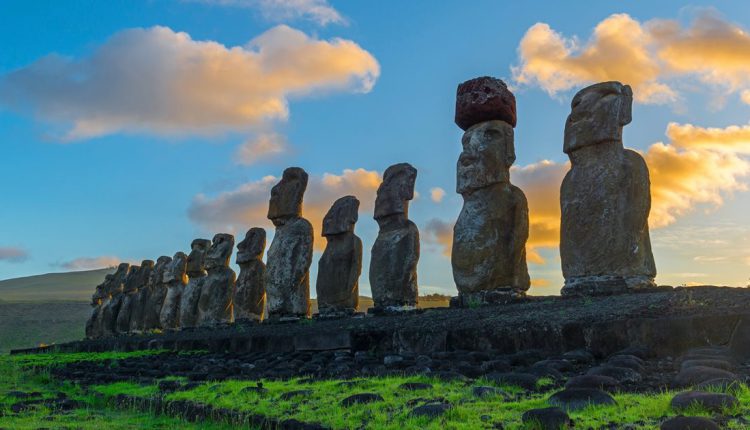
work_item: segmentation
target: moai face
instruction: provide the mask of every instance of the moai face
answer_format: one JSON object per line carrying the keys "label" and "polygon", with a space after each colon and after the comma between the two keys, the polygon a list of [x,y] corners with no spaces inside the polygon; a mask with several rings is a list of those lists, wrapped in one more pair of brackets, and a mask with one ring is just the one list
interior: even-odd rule
{"label": "moai face", "polygon": [[201,276],[205,269],[205,256],[212,243],[210,240],[204,239],[195,239],[191,244],[191,252],[188,257],[187,262],[187,274],[192,277]]}
{"label": "moai face", "polygon": [[234,239],[233,235],[220,233],[214,236],[212,244],[205,257],[205,265],[207,270],[220,267],[229,267],[229,261],[234,245]]}
{"label": "moai face", "polygon": [[271,220],[276,226],[283,225],[288,219],[301,216],[303,198],[308,182],[308,175],[303,169],[296,167],[291,167],[284,170],[281,181],[272,188],[267,218]]}
{"label": "moai face", "polygon": [[408,201],[413,199],[417,171],[414,167],[407,163],[400,163],[389,167],[385,172],[383,176],[383,181],[378,188],[375,206],[374,217],[376,220],[394,214],[404,214],[408,216]]}
{"label": "moai face", "polygon": [[237,245],[238,251],[236,257],[236,263],[241,265],[256,260],[261,260],[265,249],[266,241],[266,233],[264,229],[260,228],[252,228],[247,231],[245,238]]}
{"label": "moai face", "polygon": [[480,123],[470,128],[464,135],[462,139],[463,149],[459,157],[457,165],[457,193],[464,194],[496,183],[509,182],[509,169],[515,160],[514,139],[514,132],[512,127],[504,121],[493,120]]}
{"label": "moai face", "polygon": [[568,154],[583,147],[614,141],[622,141],[622,131],[624,126],[632,121],[632,91],[630,87],[614,81],[595,84],[583,89],[576,94],[571,103],[571,112],[567,119],[565,129],[564,152]]}
{"label": "moai face", "polygon": [[154,266],[154,262],[151,260],[143,260],[140,266],[136,266],[132,267],[129,275],[125,283],[124,290],[126,292],[132,292],[143,287],[147,284],[149,277]]}
{"label": "moai face", "polygon": [[335,235],[354,231],[354,227],[358,219],[358,211],[360,203],[356,197],[352,196],[346,196],[336,200],[325,216],[323,222],[322,236],[328,236]]}
{"label": "moai face", "polygon": [[186,276],[187,259],[188,259],[187,255],[182,252],[177,252],[171,260],[165,267],[163,271],[163,283],[179,282],[183,283]]}
{"label": "moai face", "polygon": [[170,261],[171,263],[171,257],[165,256],[160,256],[157,260],[153,270],[151,272],[148,281],[149,285],[155,285],[162,282],[163,275],[165,268]]}

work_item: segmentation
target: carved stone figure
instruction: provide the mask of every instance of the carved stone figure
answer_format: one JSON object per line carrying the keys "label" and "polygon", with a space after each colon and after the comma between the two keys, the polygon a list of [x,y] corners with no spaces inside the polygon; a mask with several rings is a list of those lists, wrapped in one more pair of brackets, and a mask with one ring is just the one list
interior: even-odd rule
{"label": "carved stone figure", "polygon": [[587,87],[577,93],[571,104],[572,109],[565,126],[564,152],[570,157],[571,168],[564,178],[561,188],[561,232],[560,253],[565,284],[562,290],[562,295],[610,294],[654,286],[656,270],[650,244],[648,222],[651,202],[649,173],[646,163],[638,153],[623,147],[622,136],[623,127],[631,122],[632,96],[631,88],[618,82],[604,82]]}
{"label": "carved stone figure", "polygon": [[417,170],[407,162],[388,167],[383,176],[383,180],[377,191],[374,214],[374,218],[379,226],[379,233],[371,251],[371,259],[369,276],[375,308],[381,310],[405,310],[416,307],[418,299],[417,266],[419,255],[419,233],[416,225],[408,219],[408,203],[414,196],[414,188],[417,174]]}
{"label": "carved stone figure", "polygon": [[131,318],[134,322],[138,317],[137,313],[139,295],[139,291],[146,287],[150,274],[154,267],[154,262],[151,260],[143,260],[140,266],[136,266],[132,268],[124,284],[122,299],[122,303],[118,312],[116,329],[118,333],[126,333],[130,332],[131,326]]}
{"label": "carved stone figure", "polygon": [[309,286],[309,268],[312,260],[313,244],[313,227],[307,220],[301,217],[302,203],[308,180],[308,174],[301,168],[293,167],[285,169],[281,181],[273,187],[269,204],[268,218],[272,221],[276,229],[273,241],[268,251],[266,273],[266,288],[269,316],[274,317],[308,317],[310,313]]}
{"label": "carved stone figure", "polygon": [[457,164],[457,191],[465,201],[454,228],[451,258],[454,278],[462,304],[493,302],[524,295],[530,286],[525,247],[529,231],[528,206],[524,193],[510,182],[510,168],[515,160],[513,128],[516,120],[515,98],[500,79],[481,77],[466,82],[458,86],[456,109],[456,123],[465,130],[462,140],[463,149]]}
{"label": "carved stone figure", "polygon": [[101,322],[102,314],[102,303],[105,298],[105,292],[111,283],[114,277],[113,274],[107,274],[103,282],[95,287],[95,292],[92,296],[92,303],[91,301],[92,310],[89,318],[86,323],[85,330],[85,336],[89,339],[94,339],[102,336],[101,330],[102,326]]}
{"label": "carved stone figure", "polygon": [[321,315],[354,313],[358,307],[359,299],[358,281],[362,267],[362,240],[354,234],[354,228],[358,218],[359,200],[353,196],[346,196],[337,200],[330,209],[324,218],[322,235],[326,238],[327,244],[324,253],[319,261],[316,288],[319,311]]}
{"label": "carved stone figure", "polygon": [[167,293],[160,311],[160,326],[164,329],[178,329],[180,320],[180,306],[182,294],[187,281],[186,269],[187,263],[187,256],[182,252],[177,252],[169,263],[165,267],[162,280],[163,284],[167,286]]}
{"label": "carved stone figure", "polygon": [[110,284],[104,290],[105,297],[102,303],[101,318],[100,322],[101,326],[99,331],[102,337],[109,337],[117,334],[117,318],[122,301],[122,292],[124,288],[124,283],[131,270],[130,264],[126,263],[121,263],[113,276]]}
{"label": "carved stone figure", "polygon": [[189,278],[188,283],[183,291],[180,306],[180,328],[187,328],[197,326],[199,312],[198,308],[204,281],[206,275],[205,264],[205,255],[208,251],[212,242],[207,239],[195,239],[191,244],[191,252],[188,256],[186,271]]}
{"label": "carved stone figure", "polygon": [[220,233],[215,235],[211,246],[205,256],[205,266],[207,270],[207,274],[202,285],[198,308],[198,326],[207,326],[225,323],[230,323],[234,321],[233,310],[233,302],[235,291],[236,273],[229,267],[230,259],[234,245],[234,236]]}
{"label": "carved stone figure", "polygon": [[131,318],[131,331],[146,332],[152,330],[161,328],[159,317],[167,292],[166,286],[162,281],[164,271],[171,258],[167,256],[160,256],[150,273],[148,279],[146,286],[142,288],[138,298],[140,313],[140,317],[133,321]]}
{"label": "carved stone figure", "polygon": [[236,291],[234,301],[234,316],[237,321],[244,320],[261,321],[264,316],[266,302],[265,279],[266,267],[262,260],[266,242],[266,231],[261,228],[251,228],[246,234],[244,239],[237,246],[236,262],[240,267],[240,272],[236,284]]}

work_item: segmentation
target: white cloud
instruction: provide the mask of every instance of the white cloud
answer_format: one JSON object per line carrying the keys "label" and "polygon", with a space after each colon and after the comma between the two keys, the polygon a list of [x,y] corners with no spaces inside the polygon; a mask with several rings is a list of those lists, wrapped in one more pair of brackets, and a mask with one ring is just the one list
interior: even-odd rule
{"label": "white cloud", "polygon": [[261,160],[275,157],[287,151],[288,147],[285,137],[275,133],[265,133],[250,138],[238,147],[235,157],[238,163],[244,165],[251,165]]}
{"label": "white cloud", "polygon": [[191,0],[203,3],[224,6],[251,8],[259,10],[264,17],[271,21],[280,22],[299,19],[304,19],[316,22],[318,24],[324,26],[332,23],[339,24],[347,24],[346,19],[333,7],[329,4],[327,0]]}
{"label": "white cloud", "polygon": [[445,195],[445,190],[439,187],[435,187],[430,189],[430,196],[432,201],[436,203],[440,203],[443,199]]}
{"label": "white cloud", "polygon": [[342,39],[318,40],[288,26],[280,25],[269,30],[242,46],[228,47],[214,41],[195,41],[188,34],[161,27],[127,30],[117,33],[87,56],[76,59],[51,54],[27,66],[0,77],[0,103],[18,111],[30,111],[46,122],[70,127],[63,139],[75,140],[121,132],[147,133],[162,135],[212,134],[230,131],[247,131],[276,120],[287,120],[289,99],[327,91],[369,92],[380,74],[379,64],[372,55],[352,41]]}
{"label": "white cloud", "polygon": [[81,270],[88,270],[115,267],[124,260],[114,256],[100,256],[98,257],[82,257],[66,262],[61,263],[60,266],[66,269],[74,271]]}
{"label": "white cloud", "polygon": [[15,263],[19,263],[25,261],[30,257],[27,251],[21,248],[17,247],[0,247],[0,262],[5,261]]}

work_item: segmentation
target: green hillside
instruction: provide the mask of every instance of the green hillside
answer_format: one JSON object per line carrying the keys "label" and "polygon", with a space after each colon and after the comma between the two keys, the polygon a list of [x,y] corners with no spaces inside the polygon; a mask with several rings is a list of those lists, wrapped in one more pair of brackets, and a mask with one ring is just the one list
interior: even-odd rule
{"label": "green hillside", "polygon": [[0,281],[0,299],[4,302],[40,302],[63,301],[73,301],[88,302],[93,294],[96,285],[100,284],[104,279],[105,275],[114,272],[114,268],[61,273],[52,273],[5,280]]}

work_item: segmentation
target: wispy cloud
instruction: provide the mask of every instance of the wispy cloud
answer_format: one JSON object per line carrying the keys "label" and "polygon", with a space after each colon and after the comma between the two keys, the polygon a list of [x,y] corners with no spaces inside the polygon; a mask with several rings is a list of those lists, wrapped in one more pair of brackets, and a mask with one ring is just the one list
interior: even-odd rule
{"label": "wispy cloud", "polygon": [[430,189],[430,197],[433,202],[438,203],[442,202],[443,199],[445,195],[445,190],[439,187],[435,187]]}
{"label": "wispy cloud", "polygon": [[29,253],[22,248],[16,247],[0,247],[0,262],[4,261],[14,263],[19,263],[25,261],[29,258]]}
{"label": "wispy cloud", "polygon": [[100,256],[98,257],[82,257],[58,264],[59,266],[65,269],[73,271],[82,270],[88,270],[106,268],[116,266],[124,260],[114,256]]}
{"label": "wispy cloud", "polygon": [[276,133],[264,133],[250,138],[238,147],[235,158],[239,164],[250,165],[262,160],[272,158],[280,155],[284,153],[289,149],[285,137]]}
{"label": "wispy cloud", "polygon": [[347,20],[326,0],[189,0],[189,1],[222,6],[247,8],[251,8],[259,11],[267,20],[275,22],[283,22],[301,19],[309,20],[323,26],[330,24],[347,24]]}
{"label": "wispy cloud", "polygon": [[217,42],[193,40],[188,34],[161,27],[130,29],[117,33],[87,56],[76,58],[48,55],[27,66],[0,77],[0,104],[20,112],[29,112],[49,123],[70,127],[62,138],[69,140],[83,139],[120,132],[166,135],[212,134],[230,131],[247,131],[264,124],[286,120],[289,114],[288,99],[304,97],[314,93],[335,91],[369,92],[380,74],[379,64],[371,54],[352,41],[342,39],[318,40],[288,26],[280,25],[269,30],[242,46],[227,47]]}
{"label": "wispy cloud", "polygon": [[644,103],[669,103],[680,99],[677,82],[682,79],[693,79],[708,85],[710,89],[723,95],[737,93],[746,103],[750,98],[750,35],[743,27],[724,20],[715,10],[699,10],[688,27],[675,20],[656,19],[642,23],[625,14],[613,14],[599,23],[588,40],[583,43],[576,37],[567,37],[555,31],[547,23],[538,23],[529,28],[519,45],[519,64],[512,68],[514,79],[518,84],[539,86],[551,95],[597,81],[618,80],[633,86],[635,100]]}

